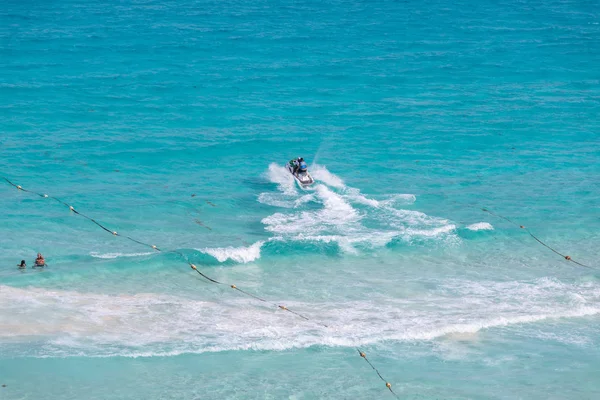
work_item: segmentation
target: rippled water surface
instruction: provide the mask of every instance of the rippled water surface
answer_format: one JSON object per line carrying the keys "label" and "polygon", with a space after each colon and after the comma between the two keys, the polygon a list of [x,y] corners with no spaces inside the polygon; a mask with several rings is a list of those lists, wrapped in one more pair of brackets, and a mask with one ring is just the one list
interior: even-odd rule
{"label": "rippled water surface", "polygon": [[[24,1],[7,0],[0,7],[0,172],[18,186],[56,197],[123,236],[113,236],[54,200],[19,191],[5,182],[0,188],[0,373],[0,399],[392,399],[382,381],[354,349],[360,347],[402,399],[594,399],[600,397],[600,279],[598,255],[600,236],[600,9],[594,1],[324,1]],[[301,189],[284,167],[287,159],[304,156],[317,183]],[[507,221],[480,210],[484,207],[525,227],[550,246],[591,269],[568,262]],[[21,258],[31,265],[38,251],[46,255],[47,269],[16,269]],[[228,285],[213,285],[189,268],[186,259],[210,277]],[[229,288],[230,283],[269,301],[261,303]],[[125,239],[124,235],[160,247],[163,253]],[[307,317],[309,322],[275,307],[280,303]]]}

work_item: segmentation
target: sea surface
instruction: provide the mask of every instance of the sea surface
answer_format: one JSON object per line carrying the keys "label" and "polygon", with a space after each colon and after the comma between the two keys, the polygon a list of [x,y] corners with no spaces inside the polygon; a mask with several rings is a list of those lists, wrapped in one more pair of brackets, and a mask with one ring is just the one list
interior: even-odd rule
{"label": "sea surface", "polygon": [[[0,386],[0,399],[394,399],[384,383],[358,353],[361,349],[401,399],[600,399],[600,8],[596,0],[240,1],[126,0],[73,1],[3,0],[0,4],[0,175],[27,189],[58,198],[121,236],[114,236],[60,203],[0,182]],[[316,185],[302,190],[284,167],[287,160],[300,155],[307,160]],[[37,251],[45,256],[48,268],[31,269]],[[571,262],[539,243],[520,226],[560,253],[588,267]],[[225,285],[213,284],[192,270],[187,262]],[[263,299],[259,301],[229,288],[231,284]],[[160,247],[160,253],[124,237]],[[309,319],[278,309],[281,304]],[[15,267],[23,258],[29,266],[24,271]]]}

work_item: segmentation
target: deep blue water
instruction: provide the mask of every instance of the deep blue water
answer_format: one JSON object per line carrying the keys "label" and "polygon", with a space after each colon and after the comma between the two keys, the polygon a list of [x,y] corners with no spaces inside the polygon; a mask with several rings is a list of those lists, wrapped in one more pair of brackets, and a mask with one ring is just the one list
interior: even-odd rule
{"label": "deep blue water", "polygon": [[[354,349],[359,346],[403,399],[594,399],[600,397],[600,278],[598,256],[600,233],[600,10],[596,1],[254,1],[7,1],[0,3],[0,174],[26,189],[55,196],[121,234],[183,254],[160,252],[108,233],[55,201],[19,191],[5,182],[0,187],[0,380],[0,399],[143,399],[392,399],[383,382]],[[284,168],[287,159],[304,156],[317,183],[302,190]],[[186,259],[214,278],[265,298],[268,305],[204,280],[187,266]],[[591,269],[566,261],[505,220],[481,211],[485,207],[526,227],[544,242]],[[49,266],[44,270],[15,268],[22,258],[31,266],[37,252],[43,253]],[[311,318],[310,323],[270,305],[282,304]]]}

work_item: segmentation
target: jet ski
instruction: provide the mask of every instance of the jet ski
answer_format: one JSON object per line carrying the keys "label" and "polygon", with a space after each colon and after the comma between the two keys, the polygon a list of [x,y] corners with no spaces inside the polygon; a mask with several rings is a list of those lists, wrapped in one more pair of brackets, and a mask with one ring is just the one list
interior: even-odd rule
{"label": "jet ski", "polygon": [[299,184],[304,187],[312,185],[314,182],[314,180],[308,171],[307,166],[303,159],[299,158],[294,160],[289,161],[286,166],[288,170],[294,177]]}

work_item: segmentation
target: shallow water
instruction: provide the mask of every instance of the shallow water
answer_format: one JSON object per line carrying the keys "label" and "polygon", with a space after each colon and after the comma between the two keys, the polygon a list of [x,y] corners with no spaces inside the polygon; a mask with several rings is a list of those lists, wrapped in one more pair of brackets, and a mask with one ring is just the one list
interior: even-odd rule
{"label": "shallow water", "polygon": [[[600,277],[597,260],[600,231],[600,84],[595,66],[600,62],[600,18],[595,2],[510,2],[228,2],[145,1],[78,3],[5,2],[0,7],[0,168],[2,175],[25,188],[57,197],[114,230],[166,250],[177,250],[208,275],[311,317],[310,322],[201,279],[177,253],[161,253],[106,232],[56,202],[19,191],[7,184],[0,187],[0,377],[2,399],[277,398],[391,398],[384,384],[354,350],[359,345],[401,397],[424,399],[590,399],[600,397]],[[302,155],[317,181],[312,188],[300,189],[283,167],[287,160]],[[550,246],[593,269],[569,263],[508,222],[480,210],[483,206],[524,226]],[[15,265],[24,258],[30,266],[39,251],[50,266],[44,270],[18,270]]]}

